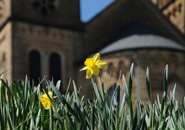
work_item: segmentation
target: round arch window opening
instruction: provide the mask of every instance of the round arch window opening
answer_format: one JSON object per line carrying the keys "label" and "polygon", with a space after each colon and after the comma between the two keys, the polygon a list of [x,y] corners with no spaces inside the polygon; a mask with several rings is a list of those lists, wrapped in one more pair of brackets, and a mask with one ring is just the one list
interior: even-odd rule
{"label": "round arch window opening", "polygon": [[41,14],[46,15],[48,15],[52,13],[56,10],[56,3],[55,5],[56,1],[57,0],[33,0],[32,4],[34,8],[38,10]]}

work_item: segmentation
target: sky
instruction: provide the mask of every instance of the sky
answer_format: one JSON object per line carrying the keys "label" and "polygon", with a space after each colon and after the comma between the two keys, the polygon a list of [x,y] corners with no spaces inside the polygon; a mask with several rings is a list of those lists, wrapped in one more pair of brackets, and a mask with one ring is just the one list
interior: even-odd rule
{"label": "sky", "polygon": [[83,22],[87,22],[89,21],[94,17],[100,12],[110,5],[111,3],[115,1],[116,0],[80,0],[80,5],[81,21]]}

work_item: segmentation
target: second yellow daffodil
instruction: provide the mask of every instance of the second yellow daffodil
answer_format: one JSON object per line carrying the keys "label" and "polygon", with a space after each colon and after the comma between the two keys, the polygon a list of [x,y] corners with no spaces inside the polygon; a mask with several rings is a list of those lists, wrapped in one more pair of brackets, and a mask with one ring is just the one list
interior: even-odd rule
{"label": "second yellow daffodil", "polygon": [[[41,94],[41,98],[40,98],[41,103],[45,109],[50,109],[51,106],[54,112],[53,104],[52,101],[53,101],[53,98],[52,98],[52,92],[50,91],[48,92],[48,95],[45,93],[45,94]],[[50,96],[48,97],[48,95]],[[50,99],[49,98],[50,97]],[[45,92],[45,91],[44,91]],[[51,100],[50,100],[51,99]]]}
{"label": "second yellow daffodil", "polygon": [[98,75],[99,75],[99,69],[101,69],[105,67],[106,67],[107,63],[104,61],[100,60],[100,55],[101,54],[97,53],[92,57],[94,58],[87,58],[85,62],[84,63],[86,66],[82,69],[80,71],[84,70],[88,70],[86,72],[86,79],[88,79],[93,75],[91,74]]}

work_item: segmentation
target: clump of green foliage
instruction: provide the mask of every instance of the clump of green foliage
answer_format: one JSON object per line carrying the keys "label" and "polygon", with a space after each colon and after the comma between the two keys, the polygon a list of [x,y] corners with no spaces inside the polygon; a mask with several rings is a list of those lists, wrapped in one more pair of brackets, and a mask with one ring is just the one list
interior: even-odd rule
{"label": "clump of green foliage", "polygon": [[178,106],[178,102],[175,98],[175,86],[173,91],[167,97],[167,79],[168,67],[166,66],[164,73],[164,80],[163,84],[164,88],[164,94],[160,103],[159,96],[153,105],[151,102],[151,97],[149,77],[149,71],[147,68],[146,75],[146,87],[148,94],[148,102],[146,106],[138,99],[135,105],[135,109],[133,109],[133,103],[131,99],[132,95],[133,66],[132,64],[130,71],[129,81],[127,85],[124,75],[122,75],[123,84],[125,93],[121,102],[120,101],[120,86],[115,84],[114,87],[114,92],[110,103],[107,93],[107,90],[105,90],[100,78],[100,82],[101,90],[99,90],[97,85],[91,77],[92,85],[94,89],[94,100],[85,100],[79,96],[79,93],[75,84],[73,80],[74,91],[71,93],[66,93],[66,95],[62,95],[59,90],[60,88],[60,81],[55,85],[50,81],[45,80],[46,84],[48,84],[44,88],[46,92],[52,91],[52,95],[58,97],[52,99],[54,110],[50,109],[46,111],[40,102],[40,98],[41,90],[40,84],[36,87],[30,86],[30,82],[26,77],[25,81],[21,81],[17,82],[13,81],[11,85],[8,85],[5,81],[1,79],[0,96],[0,130],[37,130],[35,129],[43,130],[104,130],[146,130],[150,129],[155,130],[185,130],[185,98],[182,98],[181,107]]}

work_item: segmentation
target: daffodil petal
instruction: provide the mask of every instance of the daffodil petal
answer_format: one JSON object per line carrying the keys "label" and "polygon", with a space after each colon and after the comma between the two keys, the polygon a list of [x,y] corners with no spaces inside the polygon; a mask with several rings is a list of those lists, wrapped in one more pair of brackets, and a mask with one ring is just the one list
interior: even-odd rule
{"label": "daffodil petal", "polygon": [[50,109],[51,105],[52,107],[52,102],[51,104],[50,100],[47,100],[44,105],[45,110],[46,109]]}
{"label": "daffodil petal", "polygon": [[100,54],[98,53],[96,53],[93,57],[94,62],[98,62],[96,61],[100,60]]}
{"label": "daffodil petal", "polygon": [[92,75],[93,73],[92,69],[88,69],[86,72],[86,79],[89,79]]}
{"label": "daffodil petal", "polygon": [[48,94],[52,100],[52,93],[53,92],[49,91]]}
{"label": "daffodil petal", "polygon": [[42,94],[41,97],[42,98],[48,99],[48,98],[47,94]]}
{"label": "daffodil petal", "polygon": [[40,99],[42,105],[44,106],[47,101],[47,99],[43,98]]}
{"label": "daffodil petal", "polygon": [[99,69],[106,67],[107,63],[105,61],[100,60],[95,64],[99,67],[97,68],[101,68]]}
{"label": "daffodil petal", "polygon": [[85,66],[85,67],[80,70],[81,71],[89,69],[88,68],[88,66]]}
{"label": "daffodil petal", "polygon": [[54,98],[58,98],[58,96],[54,96],[53,98],[56,99]]}
{"label": "daffodil petal", "polygon": [[95,75],[99,75],[99,68],[97,66],[93,68],[93,74]]}
{"label": "daffodil petal", "polygon": [[[44,92],[45,92],[45,94],[41,94],[41,98],[40,98],[40,101],[41,103],[45,109],[50,109],[50,107],[52,107],[54,105],[52,103],[53,98],[52,98],[52,92],[51,91],[48,92],[48,95],[46,94],[45,90],[43,89]],[[48,96],[49,95],[49,97]],[[50,98],[49,98],[50,97]],[[50,100],[51,99],[51,100]]]}
{"label": "daffodil petal", "polygon": [[41,98],[45,98],[49,99],[44,89],[43,90],[45,94],[41,94]]}

